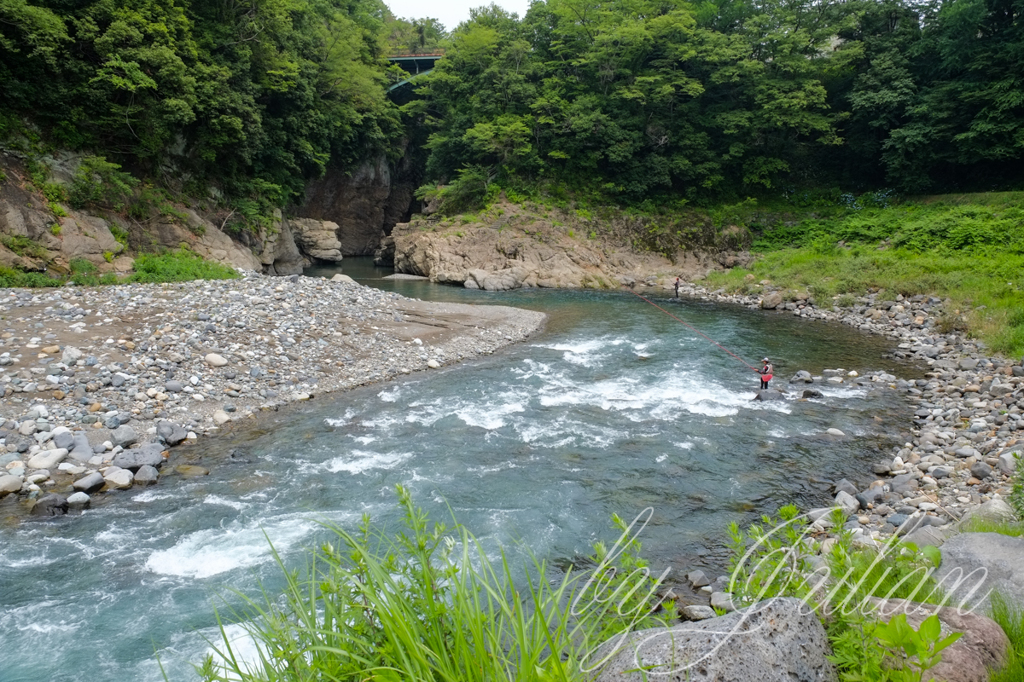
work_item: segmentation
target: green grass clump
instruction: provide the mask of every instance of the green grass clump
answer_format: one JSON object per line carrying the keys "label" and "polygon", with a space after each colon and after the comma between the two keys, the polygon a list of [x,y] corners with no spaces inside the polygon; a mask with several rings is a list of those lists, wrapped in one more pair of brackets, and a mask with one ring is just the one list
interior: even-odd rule
{"label": "green grass clump", "polygon": [[997,592],[992,594],[990,600],[993,620],[1003,629],[1010,642],[1010,653],[1008,663],[1003,669],[993,672],[990,677],[990,682],[1024,682],[1024,605],[1011,602]]}
{"label": "green grass clump", "polygon": [[7,235],[0,238],[0,243],[19,256],[40,259],[46,257],[47,252],[42,246],[23,235]]}
{"label": "green grass clump", "polygon": [[982,533],[988,532],[1001,534],[1012,537],[1019,537],[1024,535],[1024,523],[1017,521],[1010,522],[979,518],[971,518],[960,527],[961,532]]}
{"label": "green grass clump", "polygon": [[[424,512],[414,506],[407,490],[397,487],[406,529],[394,536],[372,527],[367,517],[355,535],[332,525],[333,538],[312,556],[304,577],[283,568],[287,582],[283,596],[265,595],[262,601],[246,600],[249,613],[238,614],[259,651],[259,661],[239,661],[224,627],[213,652],[198,668],[204,682],[235,680],[239,682],[319,680],[428,680],[439,682],[518,680],[537,682],[566,682],[591,678],[583,669],[596,661],[586,659],[610,632],[663,623],[650,616],[636,618],[630,610],[636,602],[646,616],[648,604],[638,599],[655,582],[628,570],[639,565],[630,551],[624,553],[631,561],[617,565],[627,571],[597,575],[597,586],[572,572],[556,581],[545,563],[534,560],[524,577],[516,577],[506,558],[493,564],[479,543],[464,528],[430,524]],[[595,591],[581,608],[573,609],[574,600],[586,587]],[[628,605],[620,615],[618,608],[624,599]]]}
{"label": "green grass clump", "polygon": [[141,254],[134,259],[134,273],[127,280],[131,282],[152,283],[189,281],[199,279],[233,279],[239,277],[238,272],[229,266],[204,260],[199,256],[184,249],[160,254]]}
{"label": "green grass clump", "polygon": [[0,287],[4,288],[23,287],[29,288],[52,287],[61,286],[64,282],[41,273],[27,273],[5,267],[0,267]]}

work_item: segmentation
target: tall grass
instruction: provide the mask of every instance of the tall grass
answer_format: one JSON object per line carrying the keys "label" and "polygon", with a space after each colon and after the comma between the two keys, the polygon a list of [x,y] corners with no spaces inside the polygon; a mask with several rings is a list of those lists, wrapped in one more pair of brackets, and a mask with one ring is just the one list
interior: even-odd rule
{"label": "tall grass", "polygon": [[184,249],[160,254],[141,254],[136,257],[134,263],[134,273],[127,278],[131,282],[153,283],[189,281],[199,279],[231,279],[239,277],[238,272],[229,266],[205,260],[198,255]]}
{"label": "tall grass", "polygon": [[1003,669],[993,672],[990,677],[990,682],[1024,682],[1024,604],[1011,602],[999,593],[992,593],[991,600],[992,618],[1000,625],[1010,641],[1010,653],[1008,663]]}
{"label": "tall grass", "polygon": [[[266,595],[259,601],[246,599],[246,606],[234,614],[257,645],[258,661],[242,661],[223,626],[220,640],[198,670],[204,681],[407,680],[453,682],[484,680],[563,682],[585,679],[589,655],[609,636],[631,626],[652,626],[666,621],[671,611],[659,618],[649,615],[648,589],[654,584],[643,573],[599,572],[590,584],[582,574],[568,573],[556,581],[546,563],[534,560],[520,577],[504,557],[492,564],[481,546],[464,528],[430,524],[425,514],[414,505],[407,490],[397,488],[407,528],[394,537],[373,528],[367,518],[356,535],[329,525],[334,538],[313,555],[304,575],[285,570],[286,584],[282,596]],[[637,558],[629,548],[619,566],[638,567]],[[572,606],[583,595],[586,609]]]}

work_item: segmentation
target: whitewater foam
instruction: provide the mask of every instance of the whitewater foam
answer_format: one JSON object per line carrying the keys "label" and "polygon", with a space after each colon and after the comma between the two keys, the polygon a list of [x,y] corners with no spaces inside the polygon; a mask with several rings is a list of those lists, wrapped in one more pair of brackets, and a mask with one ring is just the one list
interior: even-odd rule
{"label": "whitewater foam", "polygon": [[366,450],[353,450],[345,455],[337,457],[326,462],[324,466],[330,473],[337,473],[346,472],[352,474],[359,474],[376,469],[391,469],[412,457],[412,452],[402,452],[380,453]]}

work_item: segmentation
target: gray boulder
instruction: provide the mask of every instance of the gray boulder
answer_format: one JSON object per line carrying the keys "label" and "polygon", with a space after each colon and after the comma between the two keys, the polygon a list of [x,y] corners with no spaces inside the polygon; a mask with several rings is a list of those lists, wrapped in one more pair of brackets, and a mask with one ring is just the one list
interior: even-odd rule
{"label": "gray boulder", "polygon": [[998,461],[998,468],[1000,472],[1006,475],[1011,475],[1016,469],[1018,462],[1018,453],[1008,452],[1000,455]]}
{"label": "gray boulder", "polygon": [[687,605],[682,608],[680,612],[683,618],[690,621],[698,621],[716,617],[716,613],[711,607],[702,605]]}
{"label": "gray boulder", "polygon": [[[996,533],[962,533],[946,541],[941,548],[942,563],[935,577],[942,582],[942,587],[951,594],[950,606],[957,606],[963,599],[973,606],[986,607],[990,590],[997,590],[1011,603],[1024,604],[1024,537],[1011,537]],[[958,579],[963,583],[953,588]],[[975,587],[979,588],[972,594],[968,595]],[[967,578],[973,571],[978,572]]]}
{"label": "gray boulder", "polygon": [[76,432],[73,437],[73,447],[69,454],[72,459],[82,462],[88,462],[95,454],[86,434],[82,432]]}
{"label": "gray boulder", "polygon": [[971,466],[970,471],[975,478],[982,480],[986,478],[992,474],[992,467],[984,462],[978,462]]}
{"label": "gray boulder", "polygon": [[824,394],[822,392],[815,389],[807,389],[802,392],[801,396],[803,399],[818,398],[823,398]]}
{"label": "gray boulder", "polygon": [[21,477],[16,476],[4,473],[6,474],[0,474],[0,498],[7,494],[19,492],[23,484],[23,481]]}
{"label": "gray boulder", "polygon": [[52,494],[39,499],[31,509],[31,514],[35,516],[52,517],[66,515],[69,506],[67,499],[60,495]]}
{"label": "gray boulder", "polygon": [[808,384],[813,383],[813,379],[811,374],[805,370],[799,370],[788,382],[792,384],[797,383],[803,383]]}
{"label": "gray boulder", "polygon": [[770,389],[768,390],[760,390],[752,400],[759,401],[785,401],[786,399],[782,393]]}
{"label": "gray boulder", "polygon": [[178,444],[185,440],[187,436],[187,431],[179,425],[168,421],[162,421],[157,424],[157,435],[169,445],[173,446]]}
{"label": "gray boulder", "polygon": [[1015,514],[1009,504],[1002,499],[997,498],[988,501],[978,506],[970,508],[962,517],[965,522],[971,519],[1000,523],[1013,523],[1016,519]]}
{"label": "gray boulder", "polygon": [[592,664],[608,659],[596,682],[640,682],[644,680],[673,680],[739,682],[820,682],[837,680],[836,672],[826,656],[831,653],[825,631],[817,617],[797,598],[779,598],[765,601],[745,609],[720,617],[663,628],[638,631],[622,641],[613,638],[595,653]]}
{"label": "gray boulder", "polygon": [[151,443],[137,448],[123,451],[114,457],[112,462],[113,466],[129,470],[135,473],[141,468],[148,465],[155,468],[160,468],[164,461],[162,453],[164,448],[158,443]]}
{"label": "gray boulder", "polygon": [[105,481],[102,475],[98,472],[93,472],[75,481],[72,485],[75,490],[89,494],[99,490],[104,486]]}
{"label": "gray boulder", "polygon": [[158,480],[159,474],[158,470],[154,467],[149,465],[144,465],[138,469],[134,477],[134,482],[140,485],[146,486],[156,484]]}
{"label": "gray boulder", "polygon": [[115,446],[127,447],[133,444],[138,440],[138,436],[134,429],[129,426],[125,425],[115,429],[112,434],[112,441]]}
{"label": "gray boulder", "polygon": [[55,447],[59,449],[65,449],[69,450],[73,447],[74,441],[74,435],[67,427],[59,426],[50,433]]}

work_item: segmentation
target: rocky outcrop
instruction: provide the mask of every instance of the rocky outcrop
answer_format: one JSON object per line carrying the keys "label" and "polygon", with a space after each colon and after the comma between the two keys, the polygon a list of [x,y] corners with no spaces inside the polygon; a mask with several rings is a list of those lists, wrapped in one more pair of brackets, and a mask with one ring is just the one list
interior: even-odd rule
{"label": "rocky outcrop", "polygon": [[334,222],[304,218],[293,218],[288,221],[295,243],[303,253],[318,260],[335,262],[342,260],[341,242],[338,238],[338,225]]}
{"label": "rocky outcrop", "polygon": [[641,281],[665,285],[677,276],[697,277],[712,269],[722,268],[715,259],[698,252],[679,252],[671,259],[656,253],[636,251],[625,245],[616,246],[605,240],[591,238],[568,227],[538,221],[515,213],[516,207],[505,206],[497,219],[485,224],[452,225],[424,219],[398,224],[375,256],[383,264],[391,257],[397,272],[424,276],[435,282],[457,284],[470,288],[497,291],[522,287],[571,288],[612,288]]}
{"label": "rocky outcrop", "polygon": [[371,255],[379,245],[385,230],[385,218],[391,193],[391,172],[387,158],[382,155],[358,166],[350,174],[338,168],[328,169],[324,177],[313,181],[307,186],[305,203],[295,212],[301,217],[336,223],[341,253],[345,255]]}
{"label": "rocky outcrop", "polygon": [[[642,630],[630,635],[602,670],[596,682],[639,682],[650,679],[706,681],[765,682],[820,682],[836,680],[836,672],[826,657],[831,652],[825,631],[817,617],[800,599],[776,598],[717,618],[685,623],[672,627]],[[615,638],[596,653],[596,660],[608,655],[619,642]]]}
{"label": "rocky outcrop", "polygon": [[191,209],[183,209],[184,219],[159,221],[151,228],[150,233],[160,246],[170,249],[186,246],[207,260],[223,263],[242,270],[260,270],[261,266],[260,260],[248,249],[234,241],[216,226]]}

